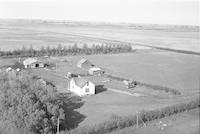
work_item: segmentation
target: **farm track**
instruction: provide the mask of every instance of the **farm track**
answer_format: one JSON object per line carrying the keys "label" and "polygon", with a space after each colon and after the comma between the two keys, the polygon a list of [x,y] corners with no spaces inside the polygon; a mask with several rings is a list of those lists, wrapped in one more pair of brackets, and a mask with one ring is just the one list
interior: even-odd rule
{"label": "farm track", "polygon": [[[53,75],[57,77],[62,78],[62,79],[65,78],[64,76],[57,74],[56,70],[55,72],[53,72],[49,70],[44,70],[47,71]],[[36,72],[41,73],[39,71]]]}
{"label": "farm track", "polygon": [[137,93],[131,93],[126,91],[122,91],[117,89],[109,88],[107,88],[107,90],[118,93],[127,95],[137,97],[145,96],[144,95]]}

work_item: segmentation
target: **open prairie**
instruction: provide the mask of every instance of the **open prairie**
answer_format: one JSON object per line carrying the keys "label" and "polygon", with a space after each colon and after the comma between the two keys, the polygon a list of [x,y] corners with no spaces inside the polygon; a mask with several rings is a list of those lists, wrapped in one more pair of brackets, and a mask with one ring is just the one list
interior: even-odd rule
{"label": "open prairie", "polygon": [[[138,86],[132,90],[127,88],[121,81],[111,80],[107,82],[102,82],[108,77],[90,77],[90,79],[96,80],[99,85],[103,86],[101,90],[95,95],[82,98],[83,104],[82,106],[78,106],[75,111],[81,114],[81,122],[74,122],[80,126],[97,124],[107,120],[113,115],[125,116],[128,115],[134,115],[136,111],[157,109],[174,104],[185,102],[199,97],[200,77],[200,60],[199,55],[186,54],[167,51],[154,49],[148,49],[146,50],[136,50],[136,52],[116,54],[86,55],[51,57],[46,58],[46,62],[53,63],[55,66],[51,68],[29,69],[32,73],[40,75],[44,79],[53,83],[57,87],[58,91],[65,92],[69,92],[68,87],[68,81],[65,77],[67,72],[80,73],[85,73],[83,70],[77,69],[77,62],[83,58],[87,59],[97,66],[102,68],[107,74],[150,84],[173,88],[179,91],[182,95],[174,95],[160,91],[156,91],[147,87]],[[198,32],[198,27],[188,26],[172,26],[148,25],[112,24],[96,24],[73,22],[65,22],[55,23],[57,22],[15,20],[16,21],[4,20],[0,20],[0,46],[1,50],[12,50],[20,48],[24,46],[28,47],[32,45],[32,48],[39,49],[43,46],[56,46],[60,44],[67,46],[76,43],[80,45],[86,44],[117,43],[121,44],[126,43],[132,43],[133,47],[137,47],[133,44],[148,46],[149,47],[159,47],[189,51],[200,52]],[[18,60],[17,58],[0,58],[0,67],[8,67]],[[137,96],[137,94],[141,94],[141,96]]]}
{"label": "open prairie", "polygon": [[59,44],[67,45],[75,43],[82,44],[86,43],[90,44],[99,43],[121,43],[125,42],[129,43],[145,45],[149,46],[175,49],[191,51],[200,52],[199,39],[199,26],[184,26],[162,25],[128,24],[110,24],[104,23],[70,22],[57,22],[51,21],[29,20],[0,20],[0,49],[5,50],[16,49],[23,46],[23,45],[28,47],[31,45],[36,49],[40,49],[41,45],[45,46],[48,45],[52,46],[56,46]]}

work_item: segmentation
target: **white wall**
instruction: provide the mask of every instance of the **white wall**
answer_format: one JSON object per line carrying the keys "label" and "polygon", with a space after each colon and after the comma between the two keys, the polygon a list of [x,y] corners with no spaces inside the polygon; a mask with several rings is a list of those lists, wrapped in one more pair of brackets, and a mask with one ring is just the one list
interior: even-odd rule
{"label": "white wall", "polygon": [[[70,83],[69,90],[73,92],[79,96],[91,95],[95,94],[95,85],[91,82],[88,83],[88,86],[87,84],[82,88],[78,87],[75,83],[74,80],[71,80]],[[87,93],[86,90],[88,87],[89,91]]]}
{"label": "white wall", "polygon": [[[95,85],[91,82],[89,82],[87,86],[87,83],[82,89],[84,95],[91,95],[95,94]],[[86,92],[86,89],[89,88],[89,92]]]}

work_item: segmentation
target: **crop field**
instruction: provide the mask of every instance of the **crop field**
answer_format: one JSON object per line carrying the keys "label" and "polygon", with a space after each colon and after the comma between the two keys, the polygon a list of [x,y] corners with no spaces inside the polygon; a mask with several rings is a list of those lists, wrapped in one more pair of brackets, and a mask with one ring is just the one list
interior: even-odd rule
{"label": "crop field", "polygon": [[191,51],[200,52],[199,40],[198,31],[199,33],[198,27],[182,26],[170,26],[148,25],[143,25],[135,24],[137,25],[125,24],[118,24],[114,25],[108,24],[94,24],[90,23],[68,22],[48,22],[37,20],[39,21],[33,21],[17,20],[13,21],[7,20],[0,20],[0,48],[4,50],[14,49],[19,48],[19,46],[28,46],[32,45],[35,49],[39,49],[43,45],[57,46],[59,44],[67,45],[75,43],[82,44],[86,43],[90,44],[107,43],[119,42],[138,43],[146,45],[153,46]]}

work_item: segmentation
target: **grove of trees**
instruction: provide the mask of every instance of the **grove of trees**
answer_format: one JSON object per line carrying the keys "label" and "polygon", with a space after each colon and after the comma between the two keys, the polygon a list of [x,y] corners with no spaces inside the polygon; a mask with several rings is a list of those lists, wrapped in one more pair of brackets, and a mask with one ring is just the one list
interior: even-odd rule
{"label": "grove of trees", "polygon": [[27,57],[44,56],[46,55],[51,56],[58,56],[75,55],[79,55],[83,54],[88,55],[95,54],[99,54],[118,53],[122,53],[129,52],[133,51],[132,46],[129,44],[103,44],[99,45],[98,43],[97,45],[93,44],[90,48],[87,43],[82,45],[84,46],[80,47],[75,43],[75,44],[67,46],[67,47],[60,44],[56,47],[52,47],[48,46],[44,47],[43,45],[40,49],[35,49],[31,46],[28,48],[24,46],[20,49],[15,50],[11,51],[0,51],[0,56],[5,56],[14,57],[18,56],[23,57]]}
{"label": "grove of trees", "polygon": [[65,120],[65,114],[63,106],[63,101],[57,97],[55,87],[50,84],[45,84],[40,81],[36,76],[31,75],[27,72],[21,72],[17,74],[13,72],[7,73],[0,73],[0,131],[1,134],[55,134],[56,132],[58,117],[60,121],[60,126]]}

